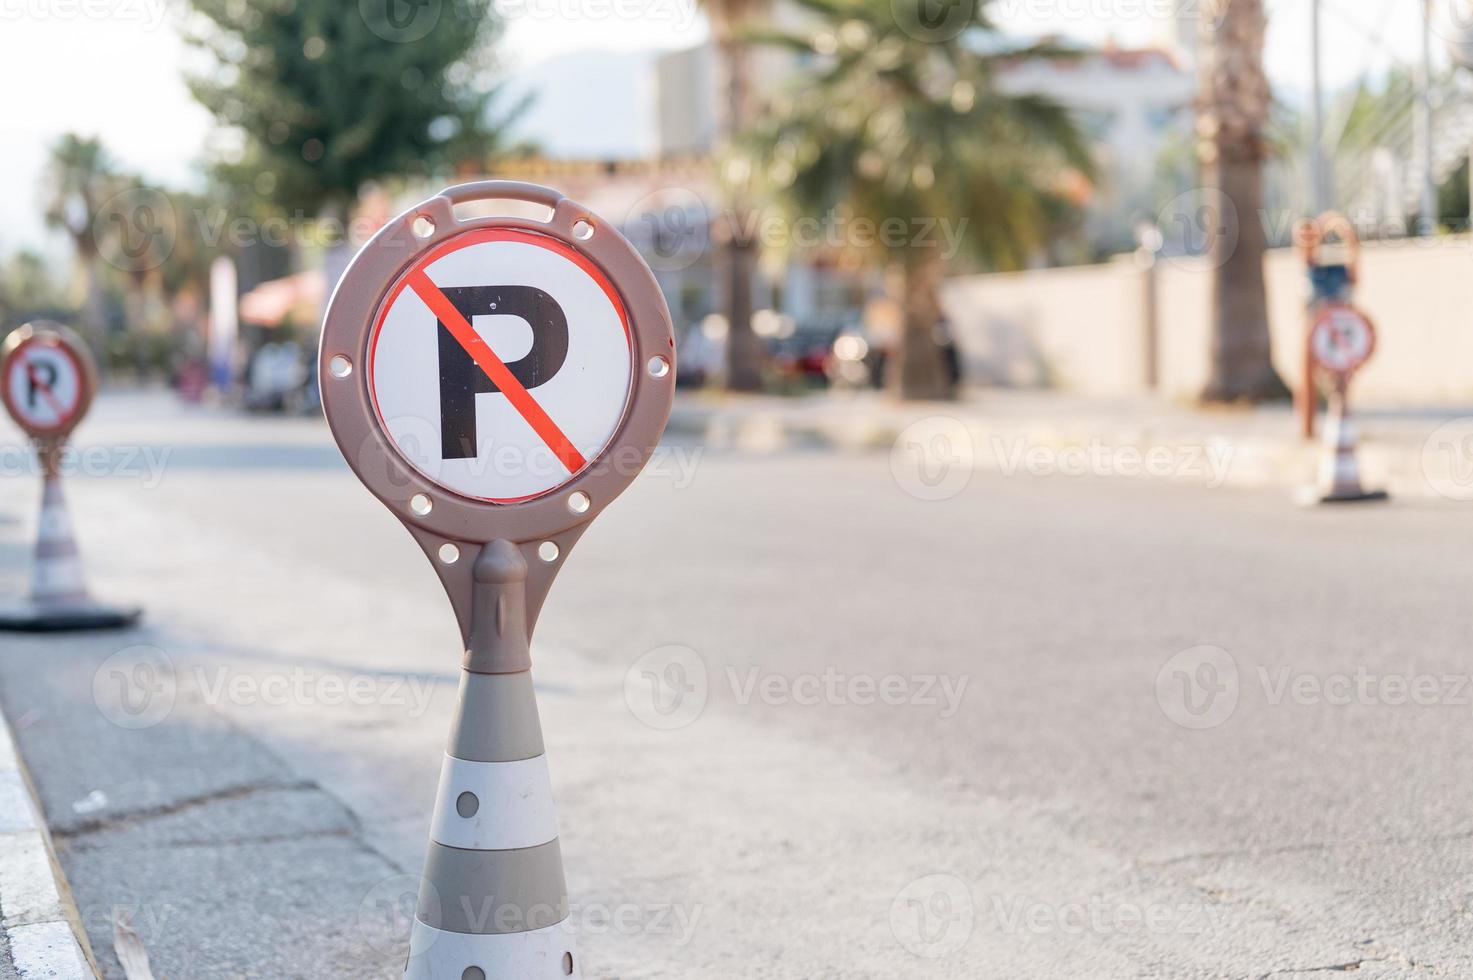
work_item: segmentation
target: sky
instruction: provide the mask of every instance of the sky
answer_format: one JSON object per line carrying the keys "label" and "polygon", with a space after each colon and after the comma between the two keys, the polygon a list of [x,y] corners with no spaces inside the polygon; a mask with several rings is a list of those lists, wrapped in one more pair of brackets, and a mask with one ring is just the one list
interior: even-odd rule
{"label": "sky", "polygon": [[[47,145],[66,130],[98,136],[123,165],[169,185],[187,185],[197,178],[211,128],[210,118],[191,100],[181,77],[188,53],[178,35],[179,0],[0,0],[0,148],[0,249],[0,253],[24,246],[64,255],[59,238],[44,229],[37,203]],[[585,51],[622,52],[689,47],[706,38],[706,27],[692,0],[495,0],[508,21],[502,59],[508,74],[531,70],[553,58]],[[1419,0],[1324,0],[1324,77],[1330,86],[1350,85],[1366,70],[1378,75],[1394,64],[1411,65],[1419,55]],[[1139,45],[1169,41],[1171,12],[1209,0],[993,0],[993,12],[1005,28],[1024,34],[1054,33],[1085,42]],[[1308,89],[1309,0],[1268,0],[1270,28],[1266,61],[1279,96],[1296,100]],[[1443,50],[1442,30],[1434,41],[1439,59]],[[544,114],[542,125],[565,124]]]}

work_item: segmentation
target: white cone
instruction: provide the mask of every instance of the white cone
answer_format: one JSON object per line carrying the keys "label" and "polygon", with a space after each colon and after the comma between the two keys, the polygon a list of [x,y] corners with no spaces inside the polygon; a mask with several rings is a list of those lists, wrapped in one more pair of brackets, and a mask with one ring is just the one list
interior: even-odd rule
{"label": "white cone", "polygon": [[1321,458],[1317,492],[1318,502],[1336,502],[1386,499],[1384,491],[1368,491],[1362,485],[1358,465],[1356,432],[1342,392],[1331,396],[1327,418],[1324,428],[1324,453]]}
{"label": "white cone", "polygon": [[71,522],[59,481],[54,475],[44,478],[42,503],[32,572],[31,599],[39,604],[66,604],[87,602],[89,598],[79,550],[74,539]]}

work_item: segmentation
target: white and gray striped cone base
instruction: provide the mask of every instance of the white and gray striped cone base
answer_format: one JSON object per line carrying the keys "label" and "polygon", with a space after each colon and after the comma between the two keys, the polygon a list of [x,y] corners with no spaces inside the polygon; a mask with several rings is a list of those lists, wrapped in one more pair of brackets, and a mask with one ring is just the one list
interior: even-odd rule
{"label": "white and gray striped cone base", "polygon": [[59,604],[68,605],[87,603],[89,599],[79,550],[74,539],[72,527],[59,480],[54,475],[44,478],[42,501],[32,573],[31,598],[37,605]]}
{"label": "white and gray striped cone base", "polygon": [[140,618],[141,610],[136,607],[116,607],[95,602],[88,594],[80,553],[74,538],[70,519],[59,481],[54,475],[43,479],[42,503],[32,569],[30,593],[25,599],[0,599],[0,630],[42,632],[120,628],[132,625]]}
{"label": "white and gray striped cone base", "polygon": [[464,671],[456,717],[437,792],[429,848],[405,974],[407,980],[560,980],[581,976],[573,939],[550,779],[530,673],[485,674]]}
{"label": "white and gray striped cone base", "polygon": [[1325,503],[1387,499],[1384,491],[1367,491],[1362,485],[1358,465],[1356,435],[1353,423],[1348,411],[1339,400],[1332,400],[1324,431],[1324,454],[1321,459],[1316,500]]}

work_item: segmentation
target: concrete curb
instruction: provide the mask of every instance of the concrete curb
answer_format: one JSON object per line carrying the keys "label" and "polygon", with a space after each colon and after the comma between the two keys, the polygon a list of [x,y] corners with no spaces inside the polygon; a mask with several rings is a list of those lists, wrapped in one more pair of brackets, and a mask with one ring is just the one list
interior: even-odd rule
{"label": "concrete curb", "polygon": [[0,715],[0,929],[4,930],[17,974],[23,980],[93,980],[100,976],[67,882],[59,864],[31,781],[14,743],[8,722]]}
{"label": "concrete curb", "polygon": [[[1320,442],[1297,439],[1288,412],[1255,415],[1234,412],[1146,411],[1133,418],[1127,404],[1096,415],[1068,403],[1056,414],[1034,400],[1022,412],[1000,395],[998,412],[987,402],[901,404],[875,399],[740,399],[695,396],[678,399],[668,429],[714,448],[765,454],[797,449],[849,452],[890,451],[910,426],[940,419],[954,420],[971,439],[975,468],[1004,473],[1167,478],[1200,486],[1295,490],[1312,484],[1324,449]],[[1395,497],[1445,499],[1425,458],[1427,439],[1442,419],[1399,421],[1359,415],[1359,458],[1369,484],[1390,490]],[[1180,463],[1152,473],[1150,467],[1088,464],[1076,475],[1069,468],[1090,454],[1120,461],[1122,450],[1144,460],[1153,452]]]}

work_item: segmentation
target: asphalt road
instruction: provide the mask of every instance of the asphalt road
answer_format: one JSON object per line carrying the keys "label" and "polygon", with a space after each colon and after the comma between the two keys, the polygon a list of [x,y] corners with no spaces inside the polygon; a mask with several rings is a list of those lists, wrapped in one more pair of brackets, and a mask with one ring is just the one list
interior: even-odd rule
{"label": "asphalt road", "polygon": [[[1470,505],[1429,500],[1303,512],[1277,492],[1215,489],[1150,478],[978,474],[944,500],[884,454],[714,452],[674,443],[571,552],[544,612],[533,649],[585,977],[633,978],[1174,977],[1473,976],[1473,688],[1466,584],[1473,575]],[[397,976],[404,955],[403,895],[415,886],[458,667],[458,637],[437,581],[409,537],[346,471],[321,423],[185,412],[156,397],[104,398],[80,442],[107,449],[67,485],[96,593],[143,602],[148,624],[127,634],[0,639],[0,699],[35,778],[92,940],[113,977],[112,918],[128,913],[162,977]],[[13,472],[0,483],[0,570],[19,589],[37,487]]]}

